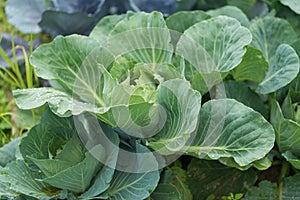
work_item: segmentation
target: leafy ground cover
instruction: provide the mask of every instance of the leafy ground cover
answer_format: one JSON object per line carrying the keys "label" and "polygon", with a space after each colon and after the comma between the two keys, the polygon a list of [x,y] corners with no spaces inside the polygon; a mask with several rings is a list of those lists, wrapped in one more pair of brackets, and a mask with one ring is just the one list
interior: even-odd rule
{"label": "leafy ground cover", "polygon": [[300,165],[299,68],[299,29],[297,21],[300,5],[295,1],[223,1],[197,1],[195,6],[204,10],[180,11],[166,17],[161,12],[129,12],[125,14],[106,16],[96,25],[88,36],[79,35],[57,36],[52,42],[40,45],[31,55],[25,73],[34,72],[40,78],[49,81],[50,87],[39,87],[29,84],[35,74],[25,75],[24,87],[18,86],[13,95],[19,110],[29,110],[30,116],[42,111],[43,115],[39,122],[29,125],[28,132],[0,148],[0,197],[4,199],[152,199],[283,199],[298,199],[300,183],[299,174]]}

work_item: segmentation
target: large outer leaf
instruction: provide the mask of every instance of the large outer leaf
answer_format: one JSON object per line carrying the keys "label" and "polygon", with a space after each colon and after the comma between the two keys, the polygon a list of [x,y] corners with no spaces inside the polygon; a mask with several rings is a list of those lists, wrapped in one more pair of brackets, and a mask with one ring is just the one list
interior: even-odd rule
{"label": "large outer leaf", "polygon": [[289,84],[289,93],[292,100],[292,102],[298,102],[300,99],[300,74],[298,74],[296,78],[290,83],[292,84]]}
{"label": "large outer leaf", "polygon": [[[147,198],[157,185],[159,180],[158,164],[155,158],[148,148],[142,145],[135,141],[135,146],[133,149],[129,144],[124,148],[119,152],[119,157],[116,169],[109,187],[106,191],[99,196],[101,199],[124,200],[130,199],[131,200],[138,200]],[[140,153],[150,153],[149,156],[140,158]],[[134,157],[130,157],[126,152],[134,153]],[[141,172],[139,170],[144,170],[146,164],[147,171]]]}
{"label": "large outer leaf", "polygon": [[[20,151],[24,159],[29,163],[28,156],[40,159],[44,159],[48,158],[49,154],[49,144],[51,141],[51,139],[58,139],[57,136],[60,136],[64,142],[70,139],[77,133],[70,128],[74,126],[72,122],[72,118],[60,118],[55,115],[48,110],[44,115],[42,119],[42,123],[32,128],[29,132],[26,137],[23,138],[20,144]],[[58,140],[55,141],[58,143]]]}
{"label": "large outer leaf", "polygon": [[275,91],[285,86],[293,80],[297,75],[299,71],[300,66],[299,63],[299,58],[297,54],[293,48],[286,44],[281,44],[277,49],[274,56],[271,57],[269,61],[269,69],[264,79],[261,81],[255,91],[263,94],[267,94]]}
{"label": "large outer leaf", "polygon": [[297,0],[280,0],[281,3],[287,6],[296,13],[300,15],[300,2]]}
{"label": "large outer leaf", "polygon": [[148,145],[152,148],[156,150],[166,154],[178,151],[182,149],[189,138],[191,133],[195,130],[198,120],[198,116],[201,105],[201,94],[191,88],[189,82],[184,80],[176,79],[172,79],[161,84],[159,89],[158,98],[158,102],[162,107],[167,115],[167,120],[163,128],[155,137],[150,139]]}
{"label": "large outer leaf", "polygon": [[10,162],[15,160],[16,158],[15,156],[16,150],[20,142],[21,138],[20,137],[15,139],[14,140],[0,148],[0,166],[4,166],[3,167]]}
{"label": "large outer leaf", "polygon": [[[194,72],[190,77],[187,77],[192,79],[188,80],[191,82],[192,88],[198,91],[203,95],[210,91],[213,87],[217,85],[222,83],[224,78],[229,74],[227,73],[220,73],[215,71],[211,73],[200,73],[195,71],[191,65],[190,67],[192,68],[188,69]],[[190,75],[186,74],[186,77]]]}
{"label": "large outer leaf", "polygon": [[112,128],[108,126],[101,123],[99,127],[99,120],[94,116],[89,114],[85,114],[80,116],[75,120],[76,128],[81,136],[81,138],[89,138],[88,143],[84,146],[88,149],[92,149],[94,145],[99,143],[103,146],[105,150],[106,156],[99,160],[99,155],[101,155],[101,152],[95,152],[94,156],[103,164],[101,168],[94,177],[92,183],[87,191],[79,197],[84,199],[88,198],[92,198],[104,192],[108,188],[113,177],[118,156],[119,150],[118,145],[119,147],[119,139],[118,134],[114,132]]}
{"label": "large outer leaf", "polygon": [[257,176],[254,170],[252,169],[245,171],[240,171],[236,169],[225,166],[215,161],[208,161],[193,159],[188,167],[188,179],[187,177],[188,184],[193,194],[194,199],[201,200],[205,200],[209,195],[214,194],[220,200],[221,196],[228,195],[231,193],[240,193],[245,191],[255,183]]}
{"label": "large outer leaf", "polygon": [[267,94],[275,91],[286,85],[292,81],[298,73],[299,69],[299,61],[298,56],[294,50],[287,44],[291,44],[297,40],[297,36],[295,32],[289,23],[285,20],[277,18],[270,16],[266,16],[266,17],[254,20],[251,25],[250,28],[253,36],[253,40],[251,44],[253,47],[258,49],[262,52],[266,59],[269,63],[269,69],[264,79],[260,82],[256,91],[260,93]]}
{"label": "large outer leaf", "polygon": [[[88,187],[90,184],[93,177],[100,165],[99,161],[95,158],[90,153],[86,153],[86,157],[83,161],[78,164],[71,167],[69,167],[52,176],[42,179],[42,181],[51,185],[58,188],[65,189],[66,189],[73,192],[78,193],[84,192]],[[99,153],[97,154],[102,154],[102,157],[105,151],[103,147],[102,146],[98,146],[93,149]]]}
{"label": "large outer leaf", "polygon": [[7,174],[5,174],[3,173],[3,169],[0,165],[0,199],[4,199],[15,198],[20,195],[15,191],[14,191],[7,179]]}
{"label": "large outer leaf", "polygon": [[50,80],[56,80],[63,89],[69,94],[77,95],[84,101],[86,101],[103,106],[105,100],[101,93],[111,92],[114,82],[105,69],[113,61],[113,57],[106,51],[99,48],[96,41],[87,37],[76,35],[66,37],[58,37],[51,43],[40,46],[32,55],[30,61],[34,66],[39,77]]}
{"label": "large outer leaf", "polygon": [[85,111],[96,112],[101,112],[105,110],[105,109],[98,108],[94,105],[78,101],[71,96],[64,92],[51,88],[32,88],[34,89],[29,89],[17,90],[13,91],[14,96],[16,100],[18,107],[25,110],[34,108],[39,107],[48,102],[49,106],[54,113],[62,117],[68,117],[72,115],[76,115],[81,113]]}
{"label": "large outer leaf", "polygon": [[277,142],[278,145],[281,152],[289,151],[293,153],[298,156],[300,156],[300,125],[297,123],[291,120],[286,120],[285,118],[280,124],[280,128],[278,131],[279,139]]}
{"label": "large outer leaf", "polygon": [[299,157],[296,156],[292,153],[288,151],[282,154],[282,155],[294,168],[299,170],[300,168],[300,161]]}
{"label": "large outer leaf", "polygon": [[21,31],[24,33],[39,33],[41,30],[38,24],[42,17],[42,13],[46,10],[46,4],[44,0],[9,0],[5,9],[7,17],[9,22],[15,26]]}
{"label": "large outer leaf", "polygon": [[241,26],[239,22],[236,19],[224,16],[220,16],[197,23],[185,31],[183,35],[180,39],[177,46],[176,53],[181,56],[194,66],[199,72],[208,73],[213,71],[224,72],[228,72],[234,68],[242,61],[242,57],[246,52],[245,46],[251,42],[251,35],[248,29]]}
{"label": "large outer leaf", "polygon": [[80,198],[86,199],[87,198],[92,198],[100,194],[105,191],[109,187],[110,183],[111,179],[112,180],[115,169],[105,166],[103,166],[101,170],[100,170],[95,178],[93,183],[84,194],[80,195]]}
{"label": "large outer leaf", "polygon": [[165,22],[162,14],[158,12],[146,13],[142,12],[136,13],[129,12],[125,18],[117,24],[111,32],[108,42],[108,47],[115,56],[126,55],[130,58],[137,62],[149,63],[153,64],[160,63],[171,63],[171,57],[173,50],[171,43],[170,45],[171,39],[170,33]]}
{"label": "large outer leaf", "polygon": [[280,124],[284,119],[284,117],[281,111],[280,105],[279,104],[275,99],[271,98],[270,101],[271,113],[270,117],[270,121],[274,128],[276,135],[276,141],[280,140],[279,139],[279,135],[278,132],[280,128]]}
{"label": "large outer leaf", "polygon": [[145,173],[133,173],[121,172],[116,170],[113,179],[109,188],[103,195],[102,198],[106,196],[108,196],[104,199],[110,198],[108,199],[117,200],[126,200],[128,199],[133,200],[137,200],[144,199],[150,196],[150,192],[154,190],[158,183],[159,177],[159,172],[157,171]]}
{"label": "large outer leaf", "polygon": [[257,49],[261,50],[266,59],[269,60],[275,54],[278,47],[280,45],[284,43],[289,44],[291,44],[297,40],[297,36],[295,32],[291,26],[286,20],[270,16],[266,16],[266,17],[253,20],[250,26],[250,30],[252,34],[253,38],[251,45],[252,46]]}
{"label": "large outer leaf", "polygon": [[107,39],[110,33],[117,23],[121,21],[125,16],[125,14],[121,15],[110,15],[103,18],[93,29],[89,36],[94,39],[101,43],[103,43],[107,42]]}
{"label": "large outer leaf", "polygon": [[9,163],[6,167],[1,170],[2,172],[6,173],[5,178],[0,180],[9,182],[12,187],[13,185],[13,190],[14,190],[19,193],[31,196],[36,198],[43,199],[47,200],[52,198],[56,195],[60,193],[60,190],[54,188],[47,184],[37,181],[35,180],[37,179],[41,179],[43,175],[43,174],[40,173],[35,171],[30,170],[26,165],[24,161],[20,160],[17,161]]}
{"label": "large outer leaf", "polygon": [[267,107],[259,95],[250,89],[248,85],[242,82],[229,81],[224,83],[225,88],[226,92],[226,97],[229,98],[235,99],[240,102],[249,107],[250,107],[256,111],[261,113],[267,120],[269,116],[269,113]]}
{"label": "large outer leaf", "polygon": [[289,93],[284,100],[281,106],[281,108],[283,115],[286,119],[294,120],[295,122],[295,109],[292,103],[292,100]]}
{"label": "large outer leaf", "polygon": [[[98,139],[103,134],[109,134],[108,138],[118,146],[118,138],[111,128],[100,126],[98,120],[94,118],[87,121],[80,117],[82,125],[77,121],[73,122],[73,118],[60,118],[48,111],[42,119],[42,123],[32,128],[26,137],[22,141],[20,145],[20,150],[25,160],[33,167],[44,173],[44,176],[40,178],[42,182],[49,184],[57,188],[64,189],[77,193],[83,193],[91,184],[91,189],[84,195],[89,197],[97,195],[105,190],[108,186],[114,171],[106,167],[101,162],[109,163],[113,159],[110,167],[114,167],[117,159],[116,151],[106,144],[101,145],[102,140]],[[91,181],[95,178],[94,182]]]}
{"label": "large outer leaf", "polygon": [[182,33],[187,29],[193,25],[199,22],[207,19],[211,17],[203,11],[195,10],[197,11],[183,11],[177,12],[173,14],[166,19],[166,23],[169,29]]}
{"label": "large outer leaf", "polygon": [[291,120],[285,119],[281,111],[279,104],[275,100],[271,100],[271,122],[276,132],[276,142],[280,152],[284,154],[287,150],[297,156],[300,156],[300,125],[296,122]]}
{"label": "large outer leaf", "polygon": [[250,164],[245,166],[241,166],[235,162],[233,158],[221,158],[220,157],[219,162],[227,166],[236,168],[237,169],[242,170],[242,171],[250,169],[252,167],[254,167],[259,170],[265,170],[272,166],[272,162],[269,158],[269,155],[268,155],[263,158],[255,161]]}
{"label": "large outer leaf", "polygon": [[[31,58],[31,63],[34,65],[39,77],[50,80],[54,80],[59,84],[53,85],[61,91],[59,91],[52,89],[34,89],[30,90],[32,97],[28,96],[27,90],[15,91],[19,106],[27,109],[34,108],[43,104],[48,101],[52,110],[61,116],[69,116],[71,113],[76,114],[86,111],[87,107],[101,106],[102,111],[107,112],[106,104],[110,98],[109,94],[116,83],[105,69],[112,61],[112,56],[106,51],[98,49],[92,52],[93,49],[97,48],[97,43],[95,40],[82,36],[75,35],[67,37],[58,37],[51,43],[40,46],[33,54]],[[22,97],[27,97],[27,102],[23,102]],[[33,100],[31,97],[36,98],[31,104],[29,101]],[[94,105],[84,104],[86,103],[90,103]],[[42,97],[46,94],[47,98]]]}
{"label": "large outer leaf", "polygon": [[250,80],[252,81],[259,82],[263,80],[268,70],[268,63],[265,59],[262,53],[258,50],[252,47],[248,47],[247,50],[246,54],[244,56],[242,61],[231,73],[236,81]]}
{"label": "large outer leaf", "polygon": [[201,158],[206,157],[216,160],[222,158],[233,158],[236,163],[241,166],[245,166],[264,157],[273,147],[275,138],[272,126],[264,119],[262,115],[248,107],[232,99],[221,99],[219,100],[212,100],[204,104],[200,112],[200,123],[198,129],[192,142],[186,153],[193,156]]}
{"label": "large outer leaf", "polygon": [[222,15],[234,18],[238,20],[241,24],[243,26],[248,27],[250,24],[249,20],[245,14],[238,8],[233,6],[226,6],[216,9],[207,11],[207,15],[208,14],[215,17],[218,16]]}
{"label": "large outer leaf", "polygon": [[30,59],[31,64],[35,67],[37,75],[42,78],[49,80],[57,80],[62,81],[61,84],[65,84],[66,89],[72,90],[72,85],[76,79],[76,75],[79,71],[81,66],[88,55],[97,47],[94,40],[84,36],[72,35],[73,36],[64,37],[58,36],[53,42],[46,44],[42,45],[35,50]]}

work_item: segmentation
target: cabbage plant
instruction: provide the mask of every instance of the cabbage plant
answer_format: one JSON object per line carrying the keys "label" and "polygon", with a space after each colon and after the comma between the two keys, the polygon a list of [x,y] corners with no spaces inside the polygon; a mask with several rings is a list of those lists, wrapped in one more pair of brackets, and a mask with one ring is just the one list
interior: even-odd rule
{"label": "cabbage plant", "polygon": [[[292,46],[297,40],[296,33],[286,20],[276,18],[271,14],[249,21],[245,14],[236,7],[227,6],[214,10],[204,11],[178,12],[165,19],[162,13],[129,12],[125,14],[104,17],[88,36],[76,35],[56,37],[53,42],[41,45],[33,52],[30,61],[39,77],[49,80],[51,87],[16,90],[12,92],[20,109],[33,109],[47,104],[49,108],[40,123],[29,131],[18,143],[8,144],[2,152],[6,155],[9,148],[15,149],[15,155],[9,154],[0,171],[0,193],[4,198],[79,199],[205,199],[212,194],[217,198],[232,193],[248,192],[245,198],[254,199],[259,195],[278,195],[299,197],[289,191],[290,179],[300,182],[293,177],[279,179],[279,191],[286,190],[288,194],[276,193],[277,185],[262,181],[258,188],[250,188],[258,180],[259,170],[267,170],[272,164],[273,159],[284,157],[283,171],[288,166],[298,167],[298,112],[293,108],[297,107],[299,57]],[[270,193],[262,193],[267,188]]]}

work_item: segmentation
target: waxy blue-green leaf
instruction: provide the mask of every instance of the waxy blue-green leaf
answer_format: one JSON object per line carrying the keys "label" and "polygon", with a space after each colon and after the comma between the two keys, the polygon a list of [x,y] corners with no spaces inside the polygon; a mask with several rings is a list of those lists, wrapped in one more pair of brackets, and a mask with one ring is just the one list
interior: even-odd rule
{"label": "waxy blue-green leaf", "polygon": [[291,44],[297,40],[297,36],[291,25],[286,20],[278,18],[271,16],[266,16],[266,17],[254,19],[251,23],[250,28],[249,28],[252,34],[253,38],[252,43],[251,41],[251,46],[261,51],[265,57],[268,62],[275,54],[279,46],[284,43],[287,44]]}
{"label": "waxy blue-green leaf", "polygon": [[111,184],[108,190],[103,194],[100,197],[104,199],[119,200],[128,200],[126,199],[137,200],[144,199],[150,196],[151,191],[153,191],[156,186],[157,186],[159,178],[159,172],[157,171],[145,173],[133,173],[121,172],[116,170],[113,177]]}
{"label": "waxy blue-green leaf", "polygon": [[97,112],[102,113],[107,112],[111,97],[109,94],[114,86],[116,85],[116,81],[112,78],[105,68],[113,61],[112,55],[105,50],[97,47],[98,46],[96,41],[87,37],[75,35],[67,37],[58,37],[51,43],[40,46],[33,54],[31,58],[31,63],[35,66],[38,76],[50,80],[54,80],[58,83],[52,88],[45,88],[26,90],[19,90],[15,91],[17,102],[19,106],[25,109],[31,109],[42,105],[48,102],[52,111],[61,116],[69,116],[72,114],[78,114],[87,111]]}
{"label": "waxy blue-green leaf", "polygon": [[[90,153],[86,153],[86,156],[84,160],[78,164],[71,167],[66,168],[56,174],[43,179],[41,181],[49,184],[57,188],[66,189],[73,192],[77,193],[81,193],[85,191],[89,186],[94,175],[97,171],[100,166],[100,164],[98,160],[92,155]],[[97,146],[91,151],[96,151],[98,155],[103,154],[100,156],[104,156],[105,151],[103,147],[101,146]]]}
{"label": "waxy blue-green leaf", "polygon": [[289,151],[286,152],[281,155],[294,167],[294,168],[299,170],[300,168],[300,158],[296,156],[292,153]]}
{"label": "waxy blue-green leaf", "polygon": [[269,65],[268,64],[263,55],[260,51],[254,48],[249,46],[248,48],[247,46],[247,51],[243,58],[242,62],[233,70],[231,72],[232,75],[235,80],[238,81],[251,80],[249,81],[259,82],[263,80],[268,70]]}
{"label": "waxy blue-green leaf", "polygon": [[299,62],[299,58],[297,54],[293,48],[286,44],[281,44],[277,49],[274,55],[270,58],[269,63],[269,69],[266,75],[263,80],[259,83],[257,89],[256,87],[256,92],[264,94],[267,94],[275,91],[285,86],[291,82],[297,75],[299,71],[300,66]]}
{"label": "waxy blue-green leaf", "polygon": [[49,80],[58,80],[64,82],[59,82],[66,87],[66,89],[72,90],[72,85],[76,78],[76,73],[78,73],[82,64],[88,55],[97,47],[94,40],[85,36],[75,35],[64,37],[61,36],[57,37],[53,42],[39,46],[34,52],[30,58],[30,62],[35,68],[37,75],[42,78]]}
{"label": "waxy blue-green leaf", "polygon": [[233,158],[220,158],[218,161],[223,164],[229,167],[233,167],[240,170],[244,171],[250,169],[252,167],[253,167],[259,170],[266,170],[270,167],[272,166],[272,161],[268,158],[268,154],[267,156],[261,159],[257,160],[253,162],[248,165],[244,166],[241,166],[235,162]]}
{"label": "waxy blue-green leaf", "polygon": [[85,115],[82,115],[75,119],[76,127],[81,136],[85,138],[89,138],[85,146],[87,149],[91,149],[96,144],[100,142],[104,149],[107,156],[101,159],[98,157],[101,152],[95,152],[94,156],[102,163],[101,169],[95,175],[92,182],[87,191],[80,195],[80,198],[86,199],[89,198],[93,198],[104,192],[109,186],[114,174],[115,168],[117,161],[119,150],[119,139],[118,134],[114,132],[112,128],[108,126],[101,123],[101,126],[99,126],[99,120],[94,116],[86,113]]}
{"label": "waxy blue-green leaf", "polygon": [[225,16],[231,17],[236,19],[240,22],[242,26],[248,27],[250,24],[249,20],[245,14],[238,8],[233,6],[226,6],[212,10],[207,11],[206,13],[210,15],[215,17],[218,16],[224,15]]}
{"label": "waxy blue-green leaf", "polygon": [[280,128],[280,123],[284,120],[284,116],[283,115],[279,104],[275,99],[271,98],[270,101],[270,105],[271,109],[270,114],[270,121],[274,128],[276,135],[276,141],[280,140],[279,139],[279,135],[277,134]]}
{"label": "waxy blue-green leaf", "polygon": [[171,44],[171,36],[169,31],[165,22],[162,14],[158,12],[154,12],[150,13],[140,12],[136,13],[128,12],[125,18],[118,23],[117,23],[111,32],[108,38],[107,48],[111,51],[114,56],[119,56],[123,55],[139,63],[140,62],[152,64],[161,63],[171,63],[171,57],[173,52],[173,48]]}
{"label": "waxy blue-green leaf", "polygon": [[187,29],[193,25],[199,22],[210,18],[210,16],[204,12],[199,10],[195,10],[197,11],[183,11],[177,12],[171,15],[166,19],[166,23],[169,29],[176,31],[175,33],[171,32],[172,33],[180,36],[180,34],[176,34],[176,33],[177,32],[182,33]]}
{"label": "waxy blue-green leaf", "polygon": [[256,172],[252,169],[245,171],[240,171],[240,170],[225,166],[221,164],[216,161],[208,161],[196,159],[192,159],[192,160],[188,167],[187,174],[187,178],[188,184],[192,192],[194,199],[201,200],[206,200],[209,195],[214,194],[218,200],[222,196],[227,195],[230,193],[240,193],[244,192],[256,182],[257,176]]}
{"label": "waxy blue-green leaf", "polygon": [[193,66],[194,66],[197,71],[204,73],[208,73],[213,71],[224,72],[228,72],[234,68],[242,61],[242,57],[246,52],[245,46],[250,44],[252,38],[249,30],[241,25],[236,19],[225,16],[218,16],[198,23],[192,26],[184,32],[177,45],[176,53],[181,56]]}
{"label": "waxy blue-green leaf", "polygon": [[190,85],[187,81],[179,79],[172,79],[161,84],[158,93],[158,99],[157,103],[160,104],[166,113],[167,117],[167,120],[162,130],[154,137],[150,139],[148,145],[152,148],[164,154],[172,153],[179,151],[183,148],[190,137],[191,134],[195,129],[197,125],[199,112],[201,105],[201,97],[200,93],[192,89]]}
{"label": "waxy blue-green leaf", "polygon": [[13,91],[14,96],[16,100],[16,104],[17,104],[19,108],[26,110],[36,108],[48,103],[50,110],[59,116],[64,117],[68,117],[72,115],[77,115],[85,111],[96,112],[102,112],[107,109],[102,109],[95,106],[95,105],[79,101],[75,99],[70,95],[62,91],[52,88],[49,87],[45,88],[37,88],[18,90]]}
{"label": "waxy blue-green leaf", "polygon": [[295,112],[291,97],[290,98],[290,94],[288,94],[284,100],[281,106],[281,108],[284,118],[292,120],[296,121],[295,120]]}
{"label": "waxy blue-green leaf", "polygon": [[289,89],[290,93],[296,93],[300,92],[300,74],[297,75],[297,76],[292,82],[289,86]]}
{"label": "waxy blue-green leaf", "polygon": [[280,128],[278,131],[279,139],[276,141],[279,148],[280,152],[284,153],[285,151],[289,151],[298,156],[300,156],[300,125],[294,121],[285,119],[286,120],[281,121],[280,124]]}
{"label": "waxy blue-green leaf", "polygon": [[45,199],[45,200],[53,198],[61,193],[61,190],[58,189],[53,187],[48,184],[38,181],[36,180],[42,178],[44,174],[31,170],[30,170],[24,161],[20,160],[9,163],[5,168],[3,168],[0,172],[5,174],[5,177],[2,177],[6,180],[1,179],[1,181],[7,181],[12,186],[13,190],[19,193],[27,195],[33,197],[41,199]]}
{"label": "waxy blue-green leaf", "polygon": [[124,15],[110,15],[101,19],[93,29],[89,36],[90,37],[96,40],[100,43],[102,44],[106,44],[108,37],[110,33],[117,23],[121,21],[126,16]]}
{"label": "waxy blue-green leaf", "polygon": [[66,37],[58,37],[51,43],[42,45],[37,49],[33,53],[30,60],[32,65],[34,66],[39,77],[50,80],[55,80],[62,87],[57,89],[63,88],[66,93],[72,96],[78,96],[78,100],[85,101],[104,107],[106,102],[109,101],[108,94],[116,83],[115,82],[106,70],[107,66],[112,63],[114,58],[107,50],[100,48],[97,42],[91,38],[77,35],[73,35]]}
{"label": "waxy blue-green leaf", "polygon": [[242,82],[228,81],[224,83],[224,84],[226,92],[226,98],[231,98],[236,100],[251,108],[260,113],[267,119],[269,115],[269,113],[267,107],[259,95],[250,89],[250,87],[246,84]]}
{"label": "waxy blue-green leaf", "polygon": [[[210,91],[210,89],[211,89],[215,86],[222,83],[223,79],[229,74],[227,73],[220,73],[215,71],[211,73],[202,73],[194,72],[191,77],[192,79],[188,80],[191,82],[192,88],[198,91],[203,95]],[[190,70],[194,71],[194,69],[192,69]]]}
{"label": "waxy blue-green leaf", "polygon": [[19,196],[18,192],[14,191],[13,188],[7,179],[8,174],[4,172],[2,167],[0,165],[0,199],[15,198]]}
{"label": "waxy blue-green leaf", "polygon": [[81,195],[80,194],[80,198],[86,199],[87,198],[91,198],[95,197],[103,192],[108,188],[113,177],[113,175],[115,171],[116,170],[106,166],[103,166],[102,168],[94,178],[94,180],[93,184],[89,187],[87,191]]}
{"label": "waxy blue-green leaf", "polygon": [[[136,200],[145,199],[150,196],[151,192],[157,187],[160,176],[159,177],[158,164],[154,156],[148,148],[136,142],[134,148],[131,146],[127,146],[128,149],[122,149],[134,153],[135,153],[135,157],[125,157],[129,154],[122,155],[121,152],[119,156],[126,156],[123,158],[119,158],[120,163],[117,163],[117,167],[121,167],[121,171],[116,169],[109,187],[105,192],[98,196],[98,197],[102,199],[121,200],[125,200],[129,199],[132,200]],[[150,153],[149,156],[143,156],[144,160],[139,158],[139,153]],[[145,165],[149,170],[142,172],[139,170],[144,170]],[[125,163],[122,163],[122,159],[126,159]]]}
{"label": "waxy blue-green leaf", "polygon": [[282,4],[287,6],[296,13],[300,15],[300,1],[296,0],[280,0],[280,1]]}
{"label": "waxy blue-green leaf", "polygon": [[[60,144],[63,144],[74,136],[77,132],[68,127],[75,127],[72,123],[72,118],[59,118],[49,111],[47,111],[44,115],[42,119],[44,122],[32,128],[27,135],[27,136],[22,139],[19,146],[21,154],[26,161],[29,162],[28,157],[33,157],[39,159],[45,159],[49,157],[49,153],[54,153],[49,151],[49,145],[55,145],[55,143],[59,143],[59,139],[64,142]],[[59,119],[60,123],[52,123],[54,118]],[[79,143],[79,147],[83,145]]]}
{"label": "waxy blue-green leaf", "polygon": [[19,138],[21,137],[17,138],[0,148],[0,166],[5,167],[5,165],[12,161],[13,161],[17,158],[15,156],[16,150],[20,142],[21,138]]}
{"label": "waxy blue-green leaf", "polygon": [[[117,159],[117,155],[113,149],[106,146],[107,144],[101,144],[102,140],[100,140],[101,134],[109,134],[108,138],[113,140],[118,146],[118,140],[115,134],[111,128],[101,126],[96,118],[93,118],[96,122],[91,119],[87,122],[82,116],[80,119],[81,124],[73,118],[60,118],[49,111],[43,116],[40,124],[32,128],[26,137],[21,140],[20,149],[24,159],[32,169],[39,170],[43,174],[39,178],[40,182],[46,183],[56,188],[71,191],[75,193],[81,193],[89,189],[84,196],[92,197],[104,191],[108,186],[114,171],[103,165],[101,161],[108,163],[110,159],[115,159],[110,163],[114,166]],[[97,180],[100,176],[101,180]],[[96,185],[99,188],[95,189]],[[96,179],[92,182],[95,177]]]}
{"label": "waxy blue-green leaf", "polygon": [[210,159],[217,160],[223,158],[233,158],[236,163],[241,166],[246,166],[255,161],[263,158],[272,148],[274,144],[275,136],[272,126],[266,121],[262,115],[241,103],[233,99],[221,99],[217,100],[211,100],[204,104],[201,109],[198,129],[191,143],[187,149],[186,154],[200,158],[204,158],[206,157]]}
{"label": "waxy blue-green leaf", "polygon": [[300,156],[300,125],[296,122],[292,120],[285,119],[282,113],[280,106],[278,102],[272,99],[271,102],[271,116],[270,120],[275,130],[276,136],[276,142],[280,152],[284,154],[287,150],[297,156]]}

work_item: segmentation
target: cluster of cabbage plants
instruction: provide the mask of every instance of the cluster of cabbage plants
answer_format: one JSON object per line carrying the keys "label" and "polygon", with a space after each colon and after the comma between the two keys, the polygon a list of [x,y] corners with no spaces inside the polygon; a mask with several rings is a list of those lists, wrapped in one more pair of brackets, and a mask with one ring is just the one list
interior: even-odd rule
{"label": "cluster of cabbage plants", "polygon": [[[227,6],[215,10],[178,12],[165,19],[162,13],[129,12],[125,14],[104,17],[88,36],[76,35],[56,37],[53,42],[41,45],[33,53],[30,60],[40,78],[49,80],[51,87],[16,90],[12,92],[20,109],[33,109],[45,105],[49,106],[40,122],[21,138],[0,149],[0,194],[2,198],[41,199],[204,199],[220,198],[231,193],[244,193],[246,199],[278,199],[300,198],[296,192],[300,184],[297,171],[300,167],[299,92],[299,44],[297,34],[286,20],[275,17],[273,12],[250,21],[239,8]],[[265,181],[260,182],[259,187],[255,187],[260,171],[268,169],[276,161],[283,166],[278,184]],[[295,169],[295,173],[287,173],[290,168]]]}

